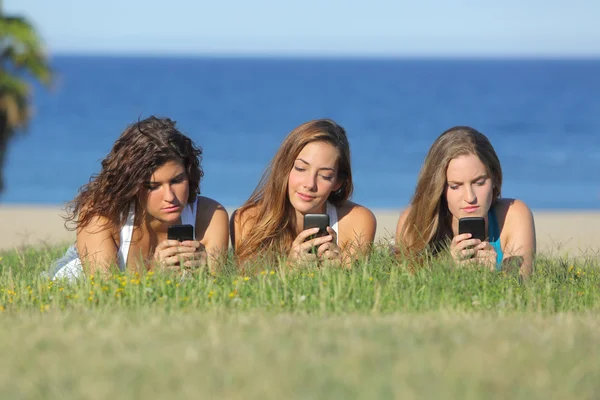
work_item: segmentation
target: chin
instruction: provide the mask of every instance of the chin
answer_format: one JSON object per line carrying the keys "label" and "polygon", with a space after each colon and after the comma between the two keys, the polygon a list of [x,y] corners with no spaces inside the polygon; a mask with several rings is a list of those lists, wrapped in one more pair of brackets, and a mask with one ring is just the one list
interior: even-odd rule
{"label": "chin", "polygon": [[160,213],[159,215],[155,216],[155,218],[163,222],[172,224],[173,223],[178,221],[181,215],[181,213]]}

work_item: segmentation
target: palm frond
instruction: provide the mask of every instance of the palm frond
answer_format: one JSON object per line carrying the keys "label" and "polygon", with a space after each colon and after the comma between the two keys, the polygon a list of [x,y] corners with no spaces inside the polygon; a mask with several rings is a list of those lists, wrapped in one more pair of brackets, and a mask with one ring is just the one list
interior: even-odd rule
{"label": "palm frond", "polygon": [[52,76],[52,72],[49,66],[47,58],[38,35],[32,25],[27,22],[24,18],[18,17],[4,17],[0,19],[0,44],[1,56],[0,61],[4,70],[9,70],[13,69],[17,71],[22,70],[26,71],[41,82],[46,84],[50,83]]}

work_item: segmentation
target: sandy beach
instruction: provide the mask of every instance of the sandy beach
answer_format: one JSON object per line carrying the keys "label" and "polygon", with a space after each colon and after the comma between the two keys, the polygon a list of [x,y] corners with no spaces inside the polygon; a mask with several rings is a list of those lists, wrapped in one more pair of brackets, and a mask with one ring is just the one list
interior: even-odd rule
{"label": "sandy beach", "polygon": [[[568,254],[574,256],[587,254],[591,255],[600,253],[600,211],[534,211],[536,228],[538,251],[545,254],[560,255]],[[0,251],[29,245],[38,246],[60,244],[74,240],[75,234],[65,229],[63,220],[61,216],[64,212],[60,206],[16,205],[0,205]],[[397,220],[401,210],[374,210],[378,223],[376,241],[385,240],[393,237]],[[230,213],[235,208],[227,207]]]}

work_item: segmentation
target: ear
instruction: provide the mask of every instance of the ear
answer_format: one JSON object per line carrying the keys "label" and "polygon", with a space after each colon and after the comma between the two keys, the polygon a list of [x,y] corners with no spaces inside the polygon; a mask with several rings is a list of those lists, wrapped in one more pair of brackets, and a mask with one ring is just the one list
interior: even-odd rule
{"label": "ear", "polygon": [[341,182],[337,182],[334,186],[332,190],[332,192],[337,192],[342,186],[344,182],[340,181]]}

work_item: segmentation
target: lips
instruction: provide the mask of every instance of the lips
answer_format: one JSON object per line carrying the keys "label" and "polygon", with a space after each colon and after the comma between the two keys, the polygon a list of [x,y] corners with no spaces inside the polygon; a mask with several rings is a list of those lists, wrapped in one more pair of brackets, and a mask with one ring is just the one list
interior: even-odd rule
{"label": "lips", "polygon": [[171,213],[179,211],[180,207],[181,206],[170,206],[172,207],[168,207],[162,208],[162,211],[167,213]]}
{"label": "lips", "polygon": [[313,196],[308,195],[297,192],[298,197],[302,200],[305,201],[311,201],[315,199],[315,197]]}
{"label": "lips", "polygon": [[479,208],[479,206],[472,206],[470,207],[464,207],[463,210],[464,211],[468,213],[472,213],[477,211]]}

